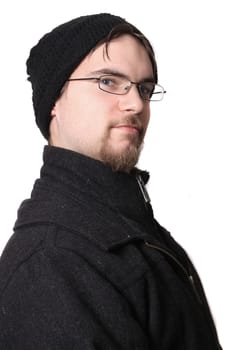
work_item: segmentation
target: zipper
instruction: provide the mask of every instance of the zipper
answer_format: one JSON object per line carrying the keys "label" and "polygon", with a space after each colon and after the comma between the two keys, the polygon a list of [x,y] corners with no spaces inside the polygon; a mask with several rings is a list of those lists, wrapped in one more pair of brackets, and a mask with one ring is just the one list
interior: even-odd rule
{"label": "zipper", "polygon": [[136,175],[136,179],[138,183],[140,190],[143,196],[144,200],[146,204],[150,203],[150,197],[148,193],[143,180],[141,175],[139,173]]}
{"label": "zipper", "polygon": [[195,284],[194,278],[191,273],[190,275],[187,270],[179,260],[172,254],[169,251],[158,245],[152,244],[145,241],[145,245],[150,248],[160,251],[171,258],[180,268],[183,272],[192,288],[197,299],[200,304],[203,304],[203,302],[199,294]]}
{"label": "zipper", "polygon": [[155,244],[149,243],[146,241],[144,241],[145,245],[150,248],[157,250],[163,253],[172,259],[176,264],[182,270],[189,282],[192,287],[192,289],[197,298],[198,302],[204,307],[205,314],[206,312],[210,323],[210,327],[213,335],[216,340],[217,349],[222,350],[223,350],[219,342],[217,334],[215,330],[213,322],[211,316],[209,312],[207,312],[206,308],[206,306],[208,310],[208,305],[207,301],[202,299],[198,291],[193,277],[191,273],[190,275],[187,270],[184,266],[171,252],[160,246]]}

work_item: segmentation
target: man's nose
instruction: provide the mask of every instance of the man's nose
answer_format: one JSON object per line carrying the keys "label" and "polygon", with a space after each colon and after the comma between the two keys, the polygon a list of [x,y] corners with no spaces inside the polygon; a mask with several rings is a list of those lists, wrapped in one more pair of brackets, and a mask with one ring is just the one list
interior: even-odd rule
{"label": "man's nose", "polygon": [[119,102],[119,106],[121,110],[128,110],[133,111],[136,113],[140,113],[143,109],[147,101],[144,101],[141,97],[138,88],[136,84],[133,84],[125,95],[120,95]]}

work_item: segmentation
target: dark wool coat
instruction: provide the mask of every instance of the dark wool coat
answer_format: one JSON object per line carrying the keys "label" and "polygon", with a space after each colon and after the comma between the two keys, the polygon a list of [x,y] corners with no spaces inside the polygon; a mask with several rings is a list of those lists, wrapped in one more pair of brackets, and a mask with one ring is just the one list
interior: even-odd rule
{"label": "dark wool coat", "polygon": [[102,163],[67,150],[46,146],[44,153],[44,164],[41,171],[41,177],[36,182],[30,199],[23,202],[19,210],[14,234],[8,243],[2,255],[0,263],[0,349],[9,350],[61,350],[147,350],[151,349],[166,350],[216,350],[221,348],[218,342],[214,324],[198,277],[185,252],[161,226],[154,220],[151,206],[144,199],[143,181],[147,182],[148,174],[134,170],[131,174],[121,173],[114,173]]}

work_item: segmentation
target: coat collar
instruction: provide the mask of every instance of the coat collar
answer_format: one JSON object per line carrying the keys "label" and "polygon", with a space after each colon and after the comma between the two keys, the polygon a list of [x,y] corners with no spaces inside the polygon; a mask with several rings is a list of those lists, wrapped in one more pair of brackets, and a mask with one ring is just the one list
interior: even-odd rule
{"label": "coat collar", "polygon": [[148,173],[135,169],[129,174],[122,172],[114,172],[101,162],[74,152],[56,147],[45,146],[43,157],[44,163],[41,170],[41,177],[36,182],[33,190],[31,199],[23,202],[20,208],[17,222],[15,227],[21,227],[26,224],[43,222],[58,224],[73,231],[75,231],[89,239],[93,240],[104,249],[110,249],[131,240],[145,239],[148,234],[154,232],[154,222],[152,209],[150,204],[146,204],[137,180],[138,173],[146,183],[149,178]]}

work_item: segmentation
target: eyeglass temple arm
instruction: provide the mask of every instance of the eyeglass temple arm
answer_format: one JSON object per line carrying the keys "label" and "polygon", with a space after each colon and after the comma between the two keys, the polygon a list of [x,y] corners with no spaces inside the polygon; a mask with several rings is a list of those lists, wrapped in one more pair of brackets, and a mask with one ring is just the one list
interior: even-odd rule
{"label": "eyeglass temple arm", "polygon": [[[153,94],[160,94],[162,92],[153,92]],[[163,93],[166,93],[166,91],[163,91]]]}

